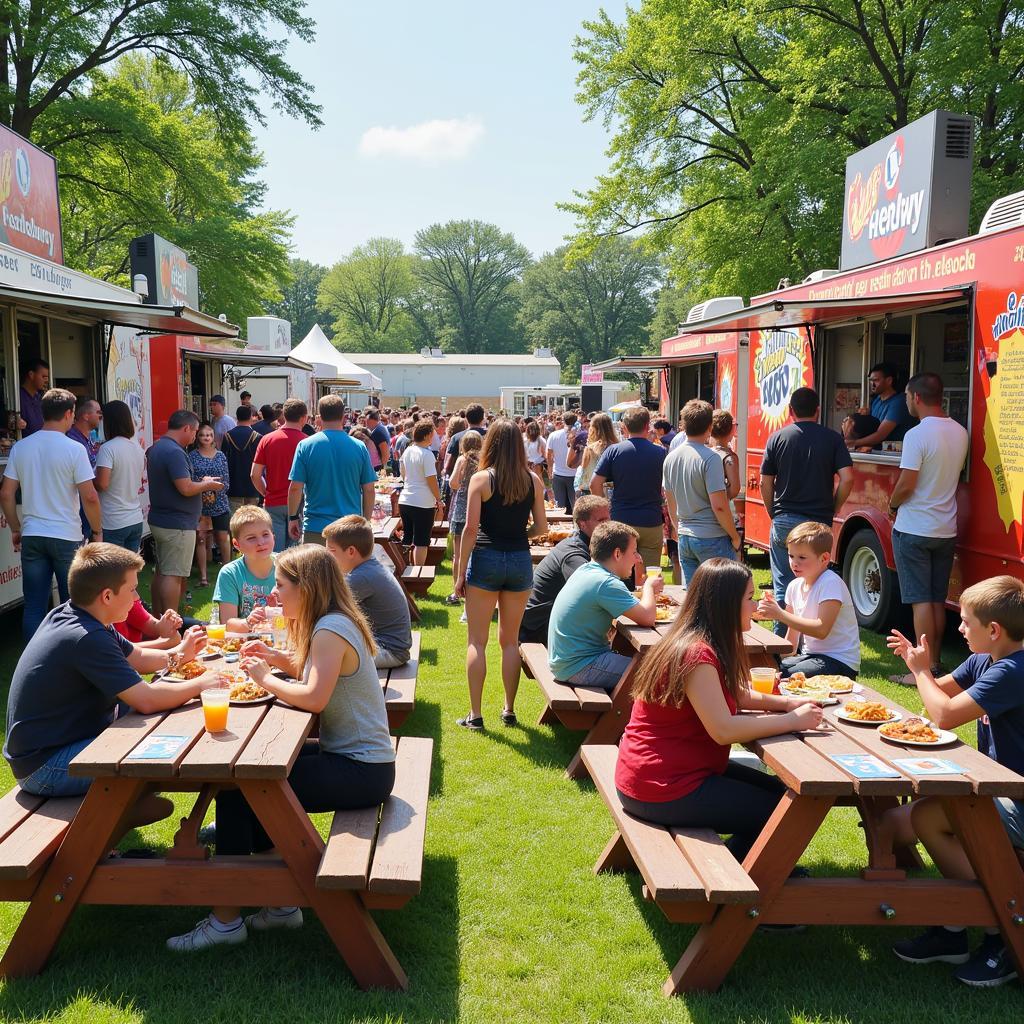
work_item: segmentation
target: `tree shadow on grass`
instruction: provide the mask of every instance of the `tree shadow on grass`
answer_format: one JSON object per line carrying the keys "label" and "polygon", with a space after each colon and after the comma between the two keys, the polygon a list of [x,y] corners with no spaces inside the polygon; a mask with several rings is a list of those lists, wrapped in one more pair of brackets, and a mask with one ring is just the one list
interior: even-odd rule
{"label": "tree shadow on grass", "polygon": [[401,1020],[418,1024],[459,1017],[458,874],[455,858],[426,856],[422,892],[401,910],[373,912],[373,917],[409,978],[408,992],[360,991],[312,911],[300,931],[253,934],[243,946],[218,948],[187,956],[166,951],[163,939],[189,928],[206,910],[197,908],[155,908],[83,907],[76,912],[47,970],[39,977],[7,981],[0,990],[0,1020],[78,1019],[99,1020],[130,1011],[151,1024],[193,1024],[197,1021],[255,1021],[286,1024],[331,1021]]}

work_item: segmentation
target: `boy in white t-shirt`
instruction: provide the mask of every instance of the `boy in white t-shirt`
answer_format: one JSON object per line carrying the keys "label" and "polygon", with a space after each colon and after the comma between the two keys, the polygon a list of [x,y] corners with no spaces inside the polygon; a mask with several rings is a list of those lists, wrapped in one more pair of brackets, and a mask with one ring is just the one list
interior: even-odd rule
{"label": "boy in white t-shirt", "polygon": [[828,568],[834,543],[831,528],[816,522],[806,522],[795,527],[788,535],[786,540],[790,566],[795,578],[786,588],[786,609],[780,608],[773,594],[766,589],[759,604],[758,617],[779,621],[788,627],[787,638],[794,646],[796,654],[780,661],[784,679],[799,671],[808,677],[825,674],[833,674],[856,678],[860,667],[860,636],[851,596],[845,583],[840,576]]}

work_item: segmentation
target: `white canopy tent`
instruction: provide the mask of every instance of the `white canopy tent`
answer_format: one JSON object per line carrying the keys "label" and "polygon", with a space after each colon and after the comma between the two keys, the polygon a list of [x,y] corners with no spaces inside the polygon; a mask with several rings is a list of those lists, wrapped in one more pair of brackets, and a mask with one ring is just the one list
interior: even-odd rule
{"label": "white canopy tent", "polygon": [[336,349],[317,323],[291,353],[292,357],[313,365],[315,377],[322,379],[339,379],[356,380],[364,388],[371,391],[380,391],[383,383],[379,377],[354,363]]}

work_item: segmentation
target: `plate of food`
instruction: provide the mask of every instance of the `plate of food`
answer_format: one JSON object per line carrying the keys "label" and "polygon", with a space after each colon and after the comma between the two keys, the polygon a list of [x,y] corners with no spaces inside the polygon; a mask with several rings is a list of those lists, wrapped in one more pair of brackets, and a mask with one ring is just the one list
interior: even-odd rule
{"label": "plate of food", "polygon": [[779,693],[788,696],[805,698],[822,706],[838,705],[839,699],[832,695],[828,682],[819,682],[819,676],[808,679],[802,677],[798,679],[795,676],[779,684]]}
{"label": "plate of food", "polygon": [[878,730],[879,734],[884,740],[901,745],[920,747],[932,747],[946,745],[958,741],[959,737],[952,731],[938,728],[928,721],[917,716],[908,716],[905,720],[883,725]]}
{"label": "plate of food", "polygon": [[899,722],[902,716],[899,712],[878,701],[847,701],[843,708],[836,711],[836,717],[844,721],[859,724],[867,724],[876,725]]}
{"label": "plate of food", "polygon": [[177,682],[190,681],[199,677],[208,671],[207,667],[202,664],[197,660],[192,660],[176,666],[174,670],[164,673],[163,678],[168,680]]}
{"label": "plate of food", "polygon": [[225,684],[230,690],[230,704],[238,706],[247,706],[272,703],[276,698],[247,674],[240,671],[219,673]]}
{"label": "plate of food", "polygon": [[656,608],[656,622],[662,623],[674,621],[678,613],[678,609],[669,605],[658,605]]}
{"label": "plate of food", "polygon": [[816,689],[827,687],[831,695],[839,696],[853,692],[859,689],[851,678],[844,676],[823,674],[814,676],[809,679],[801,672],[795,672],[789,678],[788,685],[800,684],[808,682]]}

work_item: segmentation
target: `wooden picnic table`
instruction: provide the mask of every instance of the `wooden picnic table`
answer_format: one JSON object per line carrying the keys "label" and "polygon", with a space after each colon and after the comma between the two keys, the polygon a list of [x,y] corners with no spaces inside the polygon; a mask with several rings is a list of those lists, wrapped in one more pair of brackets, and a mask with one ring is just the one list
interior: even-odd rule
{"label": "wooden picnic table", "polygon": [[[368,912],[369,907],[394,908],[403,905],[420,887],[431,740],[397,739],[398,781],[389,801],[366,812],[337,812],[326,858],[325,844],[286,779],[315,721],[315,715],[279,703],[230,708],[226,733],[206,734],[198,700],[177,709],[148,715],[130,713],[117,719],[71,763],[71,774],[94,779],[65,832],[53,833],[60,844],[42,875],[23,882],[24,895],[7,889],[13,884],[0,880],[0,899],[30,899],[29,906],[0,963],[0,977],[32,976],[44,968],[77,904],[140,905],[295,905],[313,908],[360,987],[406,988],[407,977]],[[118,821],[146,791],[196,791],[199,797],[164,857],[148,860],[108,859]],[[276,847],[276,857],[213,857],[198,840],[198,830],[218,787],[238,786]],[[161,760],[132,759],[132,751],[148,736],[185,737],[180,752]],[[335,831],[341,836],[335,854]]]}
{"label": "wooden picnic table", "polygon": [[397,515],[380,521],[373,521],[374,540],[383,550],[395,567],[395,574],[402,586],[406,596],[411,616],[414,621],[420,621],[421,613],[414,596],[403,576],[409,566],[403,551],[400,536],[402,521]]}
{"label": "wooden picnic table", "polygon": [[[788,787],[777,808],[741,866],[724,847],[685,830],[663,830],[624,815],[613,788],[614,747],[585,748],[584,756],[619,827],[594,870],[609,870],[635,863],[645,875],[645,895],[655,901],[670,921],[701,924],[664,986],[666,994],[718,988],[760,924],[927,926],[950,924],[999,928],[1019,971],[1024,963],[1024,874],[991,797],[1024,798],[1024,779],[962,742],[933,749],[889,743],[878,735],[877,726],[845,723],[827,708],[828,730],[773,737],[746,744]],[[975,871],[977,881],[907,877],[907,868],[921,865],[914,850],[895,855],[878,843],[880,815],[905,799],[927,796],[939,799]],[[833,806],[855,804],[864,826],[868,857],[859,877],[789,877]],[[899,777],[859,779],[830,757],[842,754],[875,755]],[[946,758],[962,770],[958,774],[916,775],[896,759],[929,756]],[[862,686],[862,696],[912,714],[892,700]]]}

